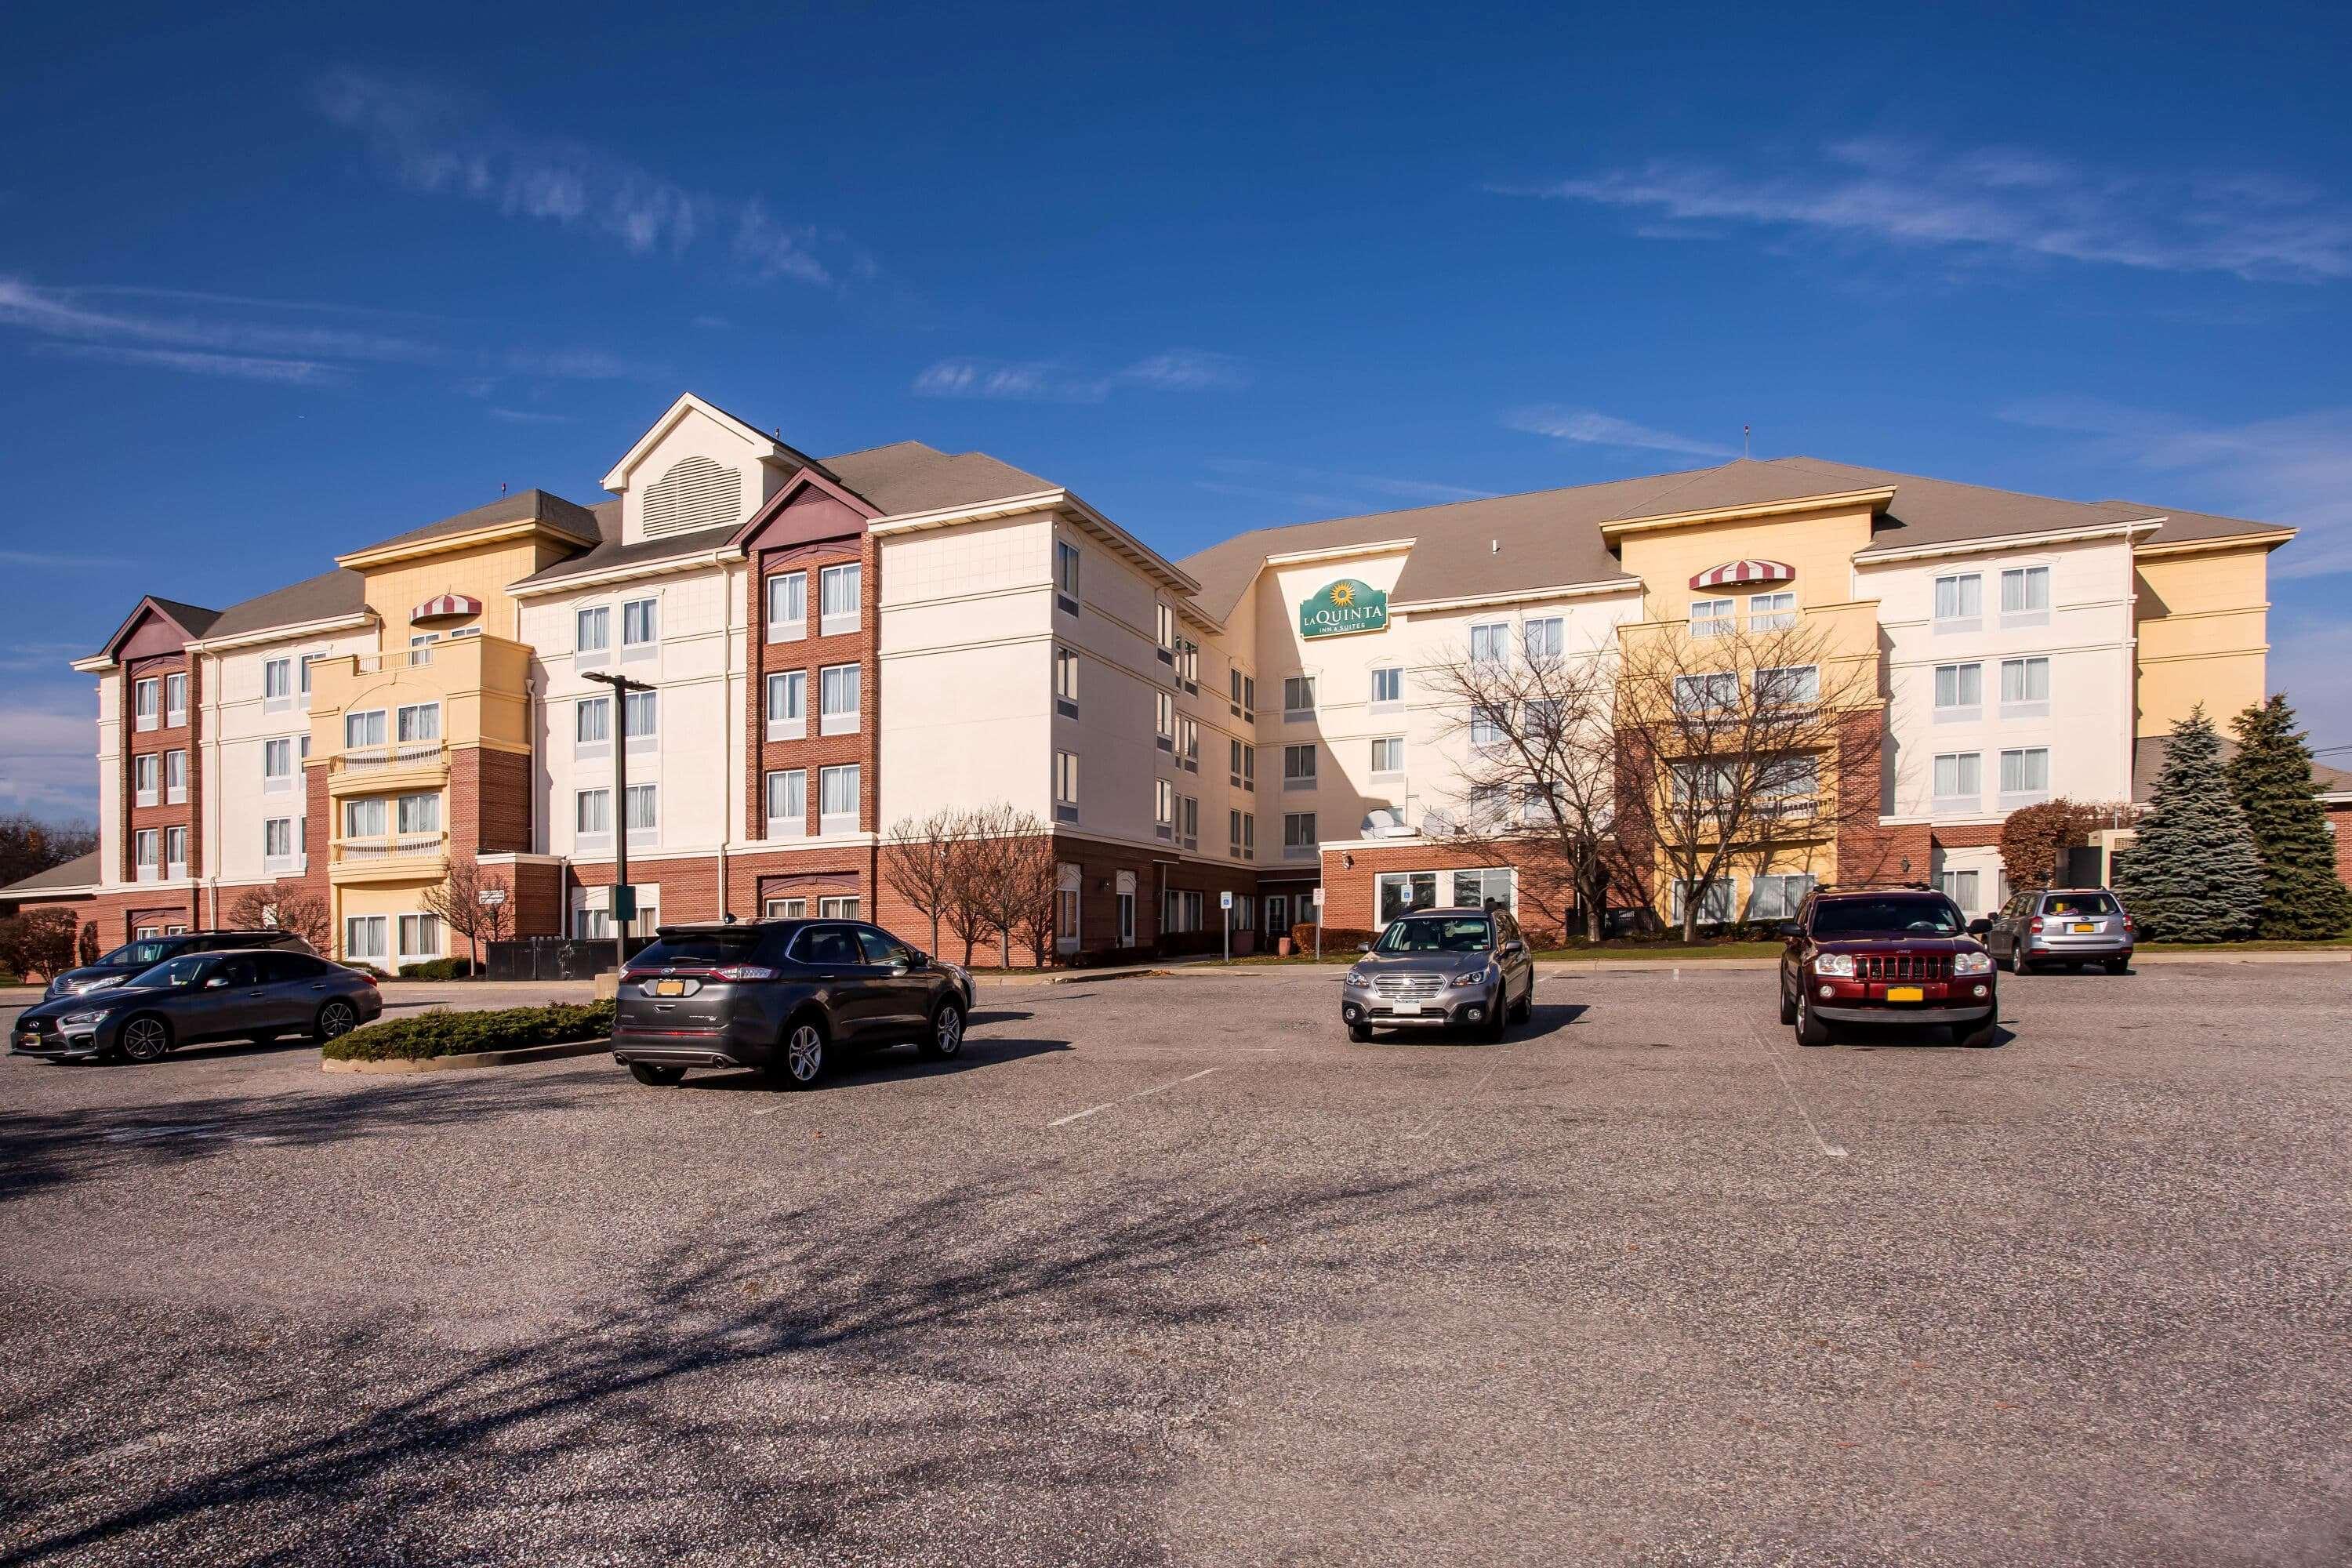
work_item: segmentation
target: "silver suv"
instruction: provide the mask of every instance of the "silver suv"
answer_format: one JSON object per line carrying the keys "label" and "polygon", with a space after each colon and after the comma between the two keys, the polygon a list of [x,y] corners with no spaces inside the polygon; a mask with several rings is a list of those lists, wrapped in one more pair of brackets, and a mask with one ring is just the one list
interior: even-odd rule
{"label": "silver suv", "polygon": [[2105,889],[2063,889],[2018,892],[1993,916],[1971,926],[2000,965],[2022,973],[2038,965],[2059,964],[2078,972],[2088,963],[2102,963],[2111,974],[2128,971],[2137,938],[2135,922],[2115,893]]}
{"label": "silver suv", "polygon": [[1528,943],[1507,910],[1498,908],[1421,909],[1392,920],[1351,967],[1343,980],[1342,1016],[1352,1041],[1370,1040],[1375,1026],[1398,1028],[1471,1026],[1489,1039],[1500,1039],[1508,1022],[1525,1022],[1530,1015],[1535,974]]}

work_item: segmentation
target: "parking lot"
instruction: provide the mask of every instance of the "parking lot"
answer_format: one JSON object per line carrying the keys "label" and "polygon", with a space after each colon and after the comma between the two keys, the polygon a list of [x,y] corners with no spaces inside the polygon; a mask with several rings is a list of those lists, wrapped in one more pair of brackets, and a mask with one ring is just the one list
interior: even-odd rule
{"label": "parking lot", "polygon": [[965,1058],[938,1067],[899,1051],[796,1095],[730,1073],[646,1089],[599,1057],[404,1079],[323,1075],[306,1047],[196,1048],[144,1069],[0,1061],[1,1562],[1379,1563],[2339,1563],[2352,1553],[2351,965],[2151,964],[2134,975],[2004,977],[2007,1042],[1992,1051],[1885,1042],[1801,1051],[1775,1021],[1770,974],[1700,969],[1544,979],[1534,1022],[1502,1043],[1343,1038],[1332,971],[1278,969],[982,990]]}

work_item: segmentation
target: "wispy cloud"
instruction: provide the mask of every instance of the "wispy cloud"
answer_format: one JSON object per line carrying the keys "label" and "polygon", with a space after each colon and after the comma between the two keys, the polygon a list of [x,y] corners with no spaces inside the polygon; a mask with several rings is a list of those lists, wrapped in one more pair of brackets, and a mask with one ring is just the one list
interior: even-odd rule
{"label": "wispy cloud", "polygon": [[1628,449],[1654,450],[1726,459],[1739,456],[1735,447],[1642,425],[1600,412],[1553,405],[1538,405],[1513,411],[1503,419],[1507,427],[1578,444]]}
{"label": "wispy cloud", "polygon": [[501,406],[493,406],[487,410],[488,416],[503,422],[518,424],[561,424],[572,422],[572,416],[560,414],[522,410]]}
{"label": "wispy cloud", "polygon": [[1368,498],[1392,499],[1427,503],[1442,503],[1490,498],[1495,492],[1430,481],[1283,463],[1270,460],[1218,458],[1207,460],[1207,468],[1223,477],[1219,481],[1195,481],[1199,488],[1218,493],[1258,499],[1278,500],[1305,509],[1339,509],[1360,506]]}
{"label": "wispy cloud", "polygon": [[2067,260],[2175,272],[2221,272],[2253,279],[2317,281],[2352,277],[2352,206],[2306,185],[2259,174],[2131,174],[2093,168],[2025,150],[1990,147],[1948,153],[1905,142],[1872,139],[1832,144],[1812,165],[1765,174],[1684,162],[1660,161],[1544,184],[1489,186],[1499,194],[1541,197],[1629,209],[1668,220],[1643,226],[1651,234],[1705,238],[1740,225],[1809,231],[1901,246]]}
{"label": "wispy cloud", "polygon": [[0,324],[89,357],[194,374],[313,384],[339,379],[334,362],[422,364],[442,360],[446,351],[417,337],[368,330],[267,320],[253,314],[153,313],[94,308],[84,290],[41,287],[19,278],[0,277]]}
{"label": "wispy cloud", "polygon": [[2021,402],[2000,411],[2005,420],[2082,438],[2077,462],[2143,473],[2162,479],[2160,493],[2131,499],[2294,525],[2304,531],[2294,543],[2272,560],[2273,576],[2296,578],[2352,572],[2352,408],[2330,409],[2237,425],[2216,425],[2090,398],[2046,398]]}
{"label": "wispy cloud", "polygon": [[350,379],[348,369],[318,362],[177,350],[146,349],[118,345],[44,342],[36,345],[37,352],[60,356],[88,359],[126,365],[167,369],[180,373],[296,384],[339,384]]}
{"label": "wispy cloud", "polygon": [[94,817],[97,773],[95,763],[97,742],[94,710],[85,700],[77,710],[32,707],[18,703],[0,707],[0,732],[9,736],[9,746],[0,750],[0,809],[24,809],[51,818]]}
{"label": "wispy cloud", "polygon": [[911,388],[917,395],[1073,403],[1100,403],[1123,388],[1181,393],[1238,389],[1250,384],[1246,364],[1234,356],[1194,350],[1171,350],[1107,374],[1087,374],[1052,361],[1007,362],[960,357],[938,361],[917,374]]}
{"label": "wispy cloud", "polygon": [[873,272],[872,260],[837,231],[778,216],[761,197],[730,198],[704,192],[581,142],[515,130],[478,103],[426,84],[347,70],[330,73],[316,83],[314,100],[329,121],[362,137],[379,163],[401,184],[414,191],[479,203],[506,215],[602,234],[632,254],[681,257],[706,247],[724,247],[734,264],[755,278],[786,277],[826,286]]}

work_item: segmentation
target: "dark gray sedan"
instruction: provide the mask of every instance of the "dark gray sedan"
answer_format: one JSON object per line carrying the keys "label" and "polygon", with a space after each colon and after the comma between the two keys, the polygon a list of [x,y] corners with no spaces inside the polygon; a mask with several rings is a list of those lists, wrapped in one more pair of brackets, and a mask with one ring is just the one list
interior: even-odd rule
{"label": "dark gray sedan", "polygon": [[180,1046],[221,1039],[268,1040],[291,1033],[322,1040],[337,1037],[381,1016],[383,1000],[372,978],[309,953],[282,951],[194,953],[166,960],[116,985],[91,994],[45,1001],[20,1014],[12,1035],[10,1053],[58,1060],[122,1057],[136,1062],[153,1062]]}
{"label": "dark gray sedan", "polygon": [[1524,1022],[1531,1012],[1534,970],[1527,942],[1507,910],[1462,908],[1419,910],[1391,921],[1350,969],[1343,981],[1342,1015],[1353,1041],[1370,1040],[1375,1027],[1417,1028],[1470,1026],[1492,1039],[1501,1037],[1507,1022]]}

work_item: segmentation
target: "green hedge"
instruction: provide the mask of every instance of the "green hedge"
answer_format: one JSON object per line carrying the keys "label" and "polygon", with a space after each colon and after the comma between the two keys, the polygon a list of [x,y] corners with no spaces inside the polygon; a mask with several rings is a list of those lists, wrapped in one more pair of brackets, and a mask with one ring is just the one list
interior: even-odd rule
{"label": "green hedge", "polygon": [[470,977],[473,971],[471,960],[464,957],[445,957],[403,965],[399,971],[399,978],[405,980],[446,981]]}
{"label": "green hedge", "polygon": [[420,1059],[597,1039],[609,1036],[616,1012],[613,1001],[601,1001],[586,1005],[548,1004],[544,1005],[489,1011],[456,1012],[436,1010],[374,1023],[325,1043],[322,1057],[343,1060]]}

